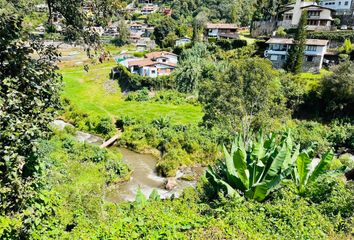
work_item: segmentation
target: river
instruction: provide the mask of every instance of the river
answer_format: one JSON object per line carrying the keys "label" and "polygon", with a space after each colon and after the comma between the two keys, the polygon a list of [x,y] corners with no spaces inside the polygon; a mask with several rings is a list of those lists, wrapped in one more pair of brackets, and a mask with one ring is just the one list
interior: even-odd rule
{"label": "river", "polygon": [[[184,188],[196,185],[196,181],[186,181],[178,179],[184,174],[180,171],[177,172],[176,180],[177,186],[172,190],[166,190],[164,186],[167,179],[157,175],[156,169],[157,159],[151,155],[147,154],[140,154],[124,148],[118,148],[118,149],[122,154],[124,162],[129,166],[132,171],[131,177],[129,181],[114,185],[109,186],[106,196],[106,200],[117,203],[124,201],[133,201],[139,188],[147,198],[155,188],[162,199],[170,198],[173,194],[176,198],[180,195]],[[75,138],[81,142],[87,142],[93,144],[99,144],[103,143],[103,139],[88,133],[77,131]],[[60,129],[64,129],[64,127],[69,125],[71,125],[60,120],[55,120],[53,125]],[[117,148],[116,145],[111,148]]]}

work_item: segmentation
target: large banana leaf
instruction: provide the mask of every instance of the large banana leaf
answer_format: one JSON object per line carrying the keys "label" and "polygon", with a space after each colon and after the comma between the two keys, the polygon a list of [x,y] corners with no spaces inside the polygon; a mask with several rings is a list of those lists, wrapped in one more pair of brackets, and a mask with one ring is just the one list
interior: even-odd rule
{"label": "large banana leaf", "polygon": [[320,175],[325,171],[326,167],[333,159],[334,155],[332,151],[327,151],[321,158],[321,160],[315,168],[311,175],[309,179],[311,181],[313,181]]}
{"label": "large banana leaf", "polygon": [[215,187],[224,191],[228,196],[232,197],[239,196],[238,192],[226,182],[221,179],[217,177],[215,173],[211,167],[209,167],[206,171],[206,177],[209,182],[210,183]]}
{"label": "large banana leaf", "polygon": [[297,179],[298,185],[299,190],[302,191],[304,185],[305,186],[306,185],[310,174],[310,168],[312,159],[311,159],[306,151],[303,151],[298,157],[296,167],[297,165],[297,170],[295,173]]}
{"label": "large banana leaf", "polygon": [[238,176],[244,186],[245,190],[249,188],[249,172],[247,168],[246,153],[240,148],[236,150],[233,155],[233,162],[235,167],[237,171]]}

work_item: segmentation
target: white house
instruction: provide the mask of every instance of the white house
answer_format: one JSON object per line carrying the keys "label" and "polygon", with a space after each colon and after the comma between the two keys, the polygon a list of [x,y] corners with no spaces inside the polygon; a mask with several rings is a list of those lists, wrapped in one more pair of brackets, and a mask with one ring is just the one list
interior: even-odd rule
{"label": "white house", "polygon": [[317,5],[317,3],[313,2],[305,2],[298,0],[293,4],[289,4],[284,6],[281,12],[280,19],[281,19],[278,23],[278,25],[283,27],[287,29],[292,28],[297,28],[303,11],[307,10],[307,30],[315,31],[331,30],[333,20],[332,15],[334,11],[333,9]]}
{"label": "white house", "polygon": [[[322,67],[324,56],[327,51],[328,42],[330,42],[326,40],[312,39],[306,39],[306,46],[304,54],[303,71],[318,72]],[[276,38],[272,38],[265,42],[269,45],[264,55],[272,62],[275,68],[282,68],[287,60],[289,53],[289,51],[294,43],[294,39]]]}
{"label": "white house", "polygon": [[147,15],[155,12],[158,10],[158,6],[156,5],[146,5],[141,9],[140,13],[143,15]]}
{"label": "white house", "polygon": [[214,24],[212,23],[208,23],[206,26],[206,36],[209,37],[234,39],[238,39],[239,37],[238,33],[237,32],[238,28],[237,25],[233,24],[223,23]]}
{"label": "white house", "polygon": [[177,55],[167,52],[151,52],[153,53],[145,54],[145,58],[125,59],[118,62],[127,68],[131,73],[138,74],[141,76],[151,77],[154,78],[159,76],[163,76],[170,75],[172,71],[176,68],[178,62]]}
{"label": "white house", "polygon": [[175,46],[180,47],[178,46],[183,46],[187,44],[191,43],[191,39],[187,37],[183,37],[178,39],[177,38],[175,45]]}
{"label": "white house", "polygon": [[352,13],[353,11],[354,0],[320,0],[319,3],[319,5],[325,7],[335,10],[337,15],[347,15]]}

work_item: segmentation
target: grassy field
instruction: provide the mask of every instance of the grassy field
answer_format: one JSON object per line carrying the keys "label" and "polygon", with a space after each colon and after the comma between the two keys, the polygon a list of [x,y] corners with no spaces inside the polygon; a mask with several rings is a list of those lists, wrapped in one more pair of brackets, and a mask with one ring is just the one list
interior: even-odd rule
{"label": "grassy field", "polygon": [[123,96],[116,81],[109,81],[109,75],[111,68],[116,65],[114,61],[110,61],[102,64],[94,65],[90,65],[90,70],[87,74],[84,70],[82,66],[72,67],[66,67],[61,69],[65,85],[64,88],[63,97],[70,99],[80,110],[91,115],[111,116],[117,118],[124,116],[134,117],[141,119],[150,121],[162,117],[170,117],[172,122],[178,124],[195,124],[202,120],[202,111],[201,107],[191,105],[187,104],[183,105],[173,105],[150,102],[128,102],[124,101]]}

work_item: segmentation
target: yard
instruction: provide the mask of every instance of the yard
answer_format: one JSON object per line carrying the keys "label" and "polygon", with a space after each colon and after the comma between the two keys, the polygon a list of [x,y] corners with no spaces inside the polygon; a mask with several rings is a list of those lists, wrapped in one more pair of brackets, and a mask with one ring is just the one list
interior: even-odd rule
{"label": "yard", "polygon": [[63,93],[63,97],[67,98],[82,111],[92,115],[96,115],[116,117],[128,116],[150,121],[162,117],[170,117],[172,122],[178,124],[196,124],[202,120],[202,107],[187,104],[181,105],[164,104],[152,102],[138,102],[132,101],[130,102],[124,101],[123,95],[118,85],[117,81],[109,81],[109,75],[111,68],[116,65],[114,61],[110,61],[102,64],[90,65],[90,69],[88,73],[84,71],[83,66],[69,67],[63,67],[61,70],[65,84]]}

